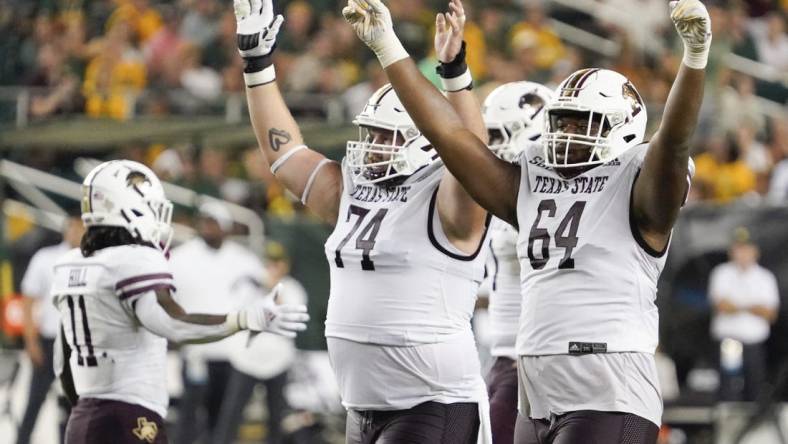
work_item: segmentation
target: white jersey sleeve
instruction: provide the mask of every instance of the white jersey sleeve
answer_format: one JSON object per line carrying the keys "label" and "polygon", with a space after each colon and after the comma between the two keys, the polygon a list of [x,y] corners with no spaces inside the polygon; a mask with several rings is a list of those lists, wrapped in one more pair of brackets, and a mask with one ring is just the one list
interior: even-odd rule
{"label": "white jersey sleeve", "polygon": [[66,340],[72,351],[70,364],[77,392],[80,396],[116,400],[141,405],[165,416],[168,398],[164,375],[166,371],[166,340],[141,327],[134,313],[133,304],[142,295],[161,288],[174,289],[166,260],[160,251],[144,246],[129,245],[102,249],[88,257],[83,257],[79,249],[71,250],[55,264],[51,296],[59,310]]}
{"label": "white jersey sleeve", "polygon": [[115,279],[114,291],[118,298],[124,306],[130,307],[137,298],[150,291],[154,291],[163,289],[175,291],[173,277],[166,259],[160,251],[150,248],[131,248],[132,253],[117,258],[110,271]]}

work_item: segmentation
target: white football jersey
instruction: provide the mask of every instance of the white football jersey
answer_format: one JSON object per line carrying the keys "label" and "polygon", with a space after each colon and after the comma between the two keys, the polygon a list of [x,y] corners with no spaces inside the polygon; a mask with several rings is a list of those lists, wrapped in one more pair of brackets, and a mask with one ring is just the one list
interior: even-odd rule
{"label": "white football jersey", "polygon": [[665,252],[655,252],[642,240],[630,217],[630,201],[633,187],[649,145],[642,144],[627,151],[617,159],[594,168],[572,179],[566,180],[544,166],[541,149],[529,149],[522,165],[517,214],[519,223],[518,253],[522,270],[521,286],[523,304],[517,349],[518,355],[538,355],[613,352],[654,352],[658,342],[658,312],[655,303],[658,279],[666,260]]}
{"label": "white football jersey", "polygon": [[452,246],[443,232],[436,207],[437,192],[445,167],[438,161],[414,174],[396,186],[361,185],[354,188],[344,167],[345,190],[342,194],[336,227],[325,243],[325,250],[330,268],[331,285],[326,324],[326,336],[367,343],[397,346],[405,346],[440,342],[469,329],[479,284],[484,276],[484,264],[487,241],[486,233],[475,253],[468,255]]}
{"label": "white football jersey", "polygon": [[522,298],[520,288],[520,266],[517,254],[517,245],[518,233],[516,229],[507,223],[495,218],[491,224],[490,245],[491,249],[487,260],[490,283],[489,305],[488,309],[491,346],[491,355],[497,357],[509,357],[514,359],[516,355],[515,346],[518,329]]}
{"label": "white football jersey", "polygon": [[96,252],[90,257],[83,257],[79,249],[71,250],[56,263],[51,296],[60,313],[66,341],[72,350],[70,364],[77,393],[82,397],[109,399],[141,405],[165,417],[168,403],[168,395],[165,378],[167,340],[152,333],[141,326],[134,313],[133,303],[141,296],[150,291],[163,288],[174,290],[173,281],[165,258],[161,251],[145,246],[127,245],[105,248]]}

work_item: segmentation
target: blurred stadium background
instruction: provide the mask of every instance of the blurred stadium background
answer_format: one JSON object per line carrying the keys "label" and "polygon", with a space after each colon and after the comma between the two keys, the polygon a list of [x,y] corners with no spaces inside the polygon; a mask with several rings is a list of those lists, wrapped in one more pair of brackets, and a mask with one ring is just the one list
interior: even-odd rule
{"label": "blurred stadium background", "polygon": [[[193,236],[194,209],[206,199],[219,198],[231,204],[235,237],[261,255],[264,238],[278,240],[291,252],[294,275],[307,289],[312,320],[309,331],[298,339],[299,357],[291,370],[288,398],[293,408],[285,423],[286,430],[309,429],[308,434],[291,433],[290,442],[343,442],[343,416],[324,352],[323,325],[328,293],[328,273],[322,246],[329,231],[277,184],[264,165],[248,121],[230,0],[1,0],[0,19],[0,291],[4,307],[0,380],[0,441],[10,443],[24,407],[30,368],[20,337],[16,296],[30,257],[40,247],[57,243],[65,215],[77,207],[81,179],[100,159],[127,158],[148,164],[168,183],[167,194],[177,204],[178,242]],[[714,34],[701,119],[692,152],[697,168],[689,203],[682,212],[659,291],[665,413],[663,443],[788,443],[788,415],[782,407],[788,396],[788,181],[788,0],[708,0]],[[573,70],[587,66],[607,66],[629,76],[647,102],[652,127],[658,120],[681,56],[664,0],[466,0],[469,62],[480,100],[499,83],[527,79],[554,85]],[[275,6],[287,17],[275,52],[279,84],[310,145],[336,159],[342,158],[345,142],[358,136],[350,121],[373,91],[387,80],[376,62],[341,18],[339,0],[279,0]],[[776,274],[784,303],[768,342],[768,384],[755,402],[717,402],[717,350],[709,332],[711,309],[706,289],[711,268],[725,260],[733,229],[745,225],[762,251],[761,263]],[[435,79],[432,43],[434,15],[446,2],[435,0],[391,0],[390,5],[398,35],[427,76]],[[264,442],[267,414],[257,401],[246,409],[240,437],[241,442]],[[53,390],[39,420],[33,442],[56,443],[58,413]],[[180,393],[178,351],[172,350],[170,422],[177,418]],[[484,311],[475,321],[481,350],[484,355]]]}

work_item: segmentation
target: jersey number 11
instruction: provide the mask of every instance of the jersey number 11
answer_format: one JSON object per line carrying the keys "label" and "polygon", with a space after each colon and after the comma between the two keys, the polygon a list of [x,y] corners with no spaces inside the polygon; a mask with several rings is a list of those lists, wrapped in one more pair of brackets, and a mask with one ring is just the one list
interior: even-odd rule
{"label": "jersey number 11", "polygon": [[81,345],[86,346],[88,354],[84,358],[82,355],[82,350],[77,338],[76,323],[74,296],[68,295],[66,299],[70,314],[70,323],[72,335],[72,341],[74,345],[77,356],[77,364],[80,366],[94,367],[98,365],[94,352],[85,303],[83,294],[76,296],[78,308],[79,307],[84,340]]}

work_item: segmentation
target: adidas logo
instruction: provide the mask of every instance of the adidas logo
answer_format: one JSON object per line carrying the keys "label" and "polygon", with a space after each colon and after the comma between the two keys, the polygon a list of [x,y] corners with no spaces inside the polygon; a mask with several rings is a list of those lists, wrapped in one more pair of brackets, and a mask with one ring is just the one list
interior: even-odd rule
{"label": "adidas logo", "polygon": [[607,343],[574,342],[569,342],[568,353],[571,354],[602,353],[607,353]]}

